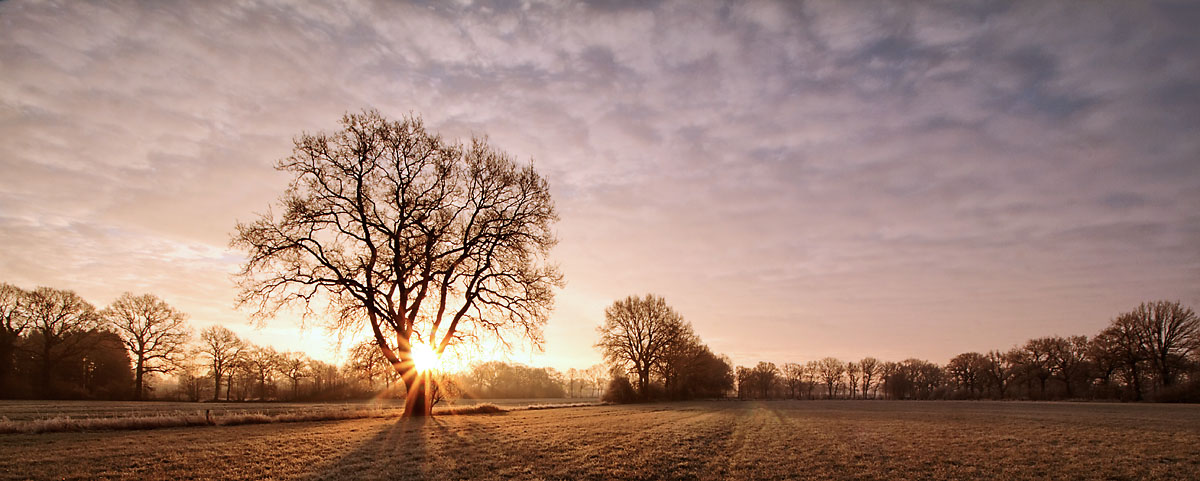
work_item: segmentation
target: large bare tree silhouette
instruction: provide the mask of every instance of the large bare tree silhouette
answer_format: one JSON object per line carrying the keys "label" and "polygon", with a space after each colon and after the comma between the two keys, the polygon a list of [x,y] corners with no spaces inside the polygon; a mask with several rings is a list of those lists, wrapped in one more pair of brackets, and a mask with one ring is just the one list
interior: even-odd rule
{"label": "large bare tree silhouette", "polygon": [[269,315],[286,305],[302,304],[310,313],[314,303],[327,301],[336,327],[345,331],[368,327],[381,353],[402,376],[408,392],[405,415],[430,415],[435,380],[417,370],[412,352],[416,342],[425,344],[439,356],[454,342],[488,336],[508,346],[507,335],[516,333],[540,348],[543,326],[553,303],[553,287],[561,285],[561,276],[546,258],[556,241],[550,226],[558,219],[546,181],[529,165],[522,166],[480,137],[461,147],[427,131],[419,116],[390,121],[375,111],[345,115],[339,132],[302,135],[296,139],[293,154],[277,163],[277,169],[295,175],[279,203],[284,212],[278,218],[268,212],[252,223],[239,223],[232,244],[250,255],[241,273],[241,303],[254,305],[260,315]]}

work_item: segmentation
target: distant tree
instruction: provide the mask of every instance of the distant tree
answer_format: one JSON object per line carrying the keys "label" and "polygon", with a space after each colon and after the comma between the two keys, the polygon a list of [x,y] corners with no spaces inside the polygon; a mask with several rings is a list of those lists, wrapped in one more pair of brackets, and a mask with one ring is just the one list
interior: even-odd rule
{"label": "distant tree", "polygon": [[187,316],[152,294],[136,296],[127,291],[99,314],[120,337],[134,359],[134,400],[141,400],[145,394],[144,378],[147,373],[167,373],[176,368],[192,332],[186,323]]}
{"label": "distant tree", "polygon": [[329,298],[335,326],[350,332],[367,326],[386,359],[402,376],[407,389],[405,416],[430,416],[433,408],[425,391],[432,380],[423,378],[412,360],[413,343],[424,342],[440,357],[453,342],[488,334],[504,342],[514,332],[540,347],[543,327],[552,306],[553,288],[562,284],[562,277],[546,258],[556,241],[551,226],[558,219],[547,182],[529,165],[523,166],[479,137],[466,146],[451,144],[427,130],[418,116],[391,122],[376,111],[344,115],[341,132],[300,135],[291,156],[277,163],[276,168],[295,176],[280,202],[284,212],[279,219],[267,214],[250,224],[239,224],[232,243],[250,255],[241,273],[240,303],[257,307],[260,316],[271,315],[284,305],[299,304],[310,307],[315,299]]}
{"label": "distant tree", "polygon": [[799,399],[803,385],[803,378],[805,371],[803,364],[793,363],[785,363],[782,368],[783,378],[789,392],[789,398],[794,399]]}
{"label": "distant tree", "polygon": [[681,315],[669,306],[662,297],[648,294],[644,297],[631,296],[613,303],[605,312],[605,323],[598,328],[601,338],[597,345],[612,365],[630,369],[637,377],[637,392],[644,400],[649,397],[650,374],[664,359],[670,346],[691,330],[685,324]]}
{"label": "distant tree", "polygon": [[53,382],[55,369],[60,363],[69,358],[81,356],[82,352],[99,340],[97,336],[87,336],[82,334],[99,330],[101,322],[94,307],[73,291],[61,290],[45,287],[39,287],[27,296],[27,305],[35,357],[38,367],[38,374],[34,380],[34,393],[41,398],[48,398],[54,395]]}
{"label": "distant tree", "polygon": [[1143,386],[1142,381],[1145,363],[1149,362],[1149,354],[1142,343],[1140,334],[1141,330],[1134,316],[1118,316],[1097,337],[1096,342],[1103,346],[1107,349],[1106,355],[1111,356],[1114,362],[1122,373],[1129,391],[1130,397],[1136,401],[1142,400]]}
{"label": "distant tree", "polygon": [[[211,326],[201,331],[199,353],[207,358],[209,367],[214,381],[214,388],[213,401],[218,401],[221,388],[221,380],[229,376],[231,385],[233,372],[240,358],[247,345],[230,330],[221,326]],[[231,387],[227,387],[226,397],[228,400]]]}
{"label": "distant tree", "polygon": [[194,402],[198,401],[204,397],[203,367],[196,358],[196,351],[186,351],[184,355],[178,362],[178,368],[175,373],[178,390],[176,396]]}
{"label": "distant tree", "polygon": [[387,388],[390,388],[391,377],[387,375],[389,371],[395,372],[378,348],[374,340],[365,340],[355,344],[350,348],[348,364],[358,375],[364,377],[370,385],[374,386],[377,378],[383,380]]}
{"label": "distant tree", "polygon": [[1086,336],[1075,336],[1065,337],[1055,336],[1050,339],[1050,362],[1053,377],[1057,378],[1063,382],[1067,398],[1075,398],[1075,392],[1073,387],[1086,373],[1088,369],[1088,340]]}
{"label": "distant tree", "polygon": [[537,368],[498,361],[490,361],[474,365],[463,377],[462,391],[478,398],[554,398],[563,397],[567,394],[563,384],[554,370],[546,368]]}
{"label": "distant tree", "polygon": [[254,397],[262,400],[274,397],[273,388],[275,384],[274,375],[282,360],[274,348],[254,346],[244,351],[243,358],[243,364],[255,386]]}
{"label": "distant tree", "polygon": [[760,397],[764,399],[772,397],[773,392],[778,382],[780,371],[774,363],[762,361],[757,364],[752,370],[752,376],[753,382]]}
{"label": "distant tree", "polygon": [[970,352],[957,355],[946,365],[946,370],[953,381],[958,387],[962,395],[972,398],[979,398],[983,393],[983,385],[989,374],[989,362],[986,356],[977,352]]}
{"label": "distant tree", "polygon": [[1162,386],[1171,386],[1176,381],[1176,377],[1186,364],[1191,353],[1200,346],[1200,320],[1193,310],[1178,303],[1165,300],[1141,304],[1136,309],[1118,316],[1132,325],[1154,372]]}
{"label": "distant tree", "polygon": [[809,361],[805,363],[803,372],[804,384],[806,387],[806,399],[813,399],[815,390],[817,385],[817,381],[820,370],[820,363],[817,361]]}
{"label": "distant tree", "polygon": [[[299,395],[299,384],[301,380],[309,375],[308,365],[310,360],[302,353],[288,351],[282,354],[278,368],[281,374],[289,380],[291,385],[291,399],[297,399]],[[351,362],[355,362],[353,356]]]}
{"label": "distant tree", "polygon": [[853,362],[848,362],[846,365],[846,377],[848,381],[848,396],[851,400],[854,398],[857,391],[859,381],[861,374],[860,366]]}
{"label": "distant tree", "polygon": [[872,381],[878,373],[880,366],[879,360],[873,357],[866,357],[859,362],[859,367],[862,373],[862,396],[865,400],[868,396],[868,392],[872,385]]}
{"label": "distant tree", "polygon": [[1006,397],[1008,388],[1020,368],[1019,364],[1022,357],[1021,351],[1015,348],[1005,353],[995,350],[989,351],[986,356],[987,360],[986,365],[986,378],[991,386],[995,387],[998,393],[998,397],[1002,399]]}
{"label": "distant tree", "polygon": [[1039,382],[1039,398],[1046,398],[1046,384],[1052,375],[1052,357],[1055,341],[1048,336],[1027,341],[1023,348],[1024,354],[1023,363],[1024,371],[1029,378]]}
{"label": "distant tree", "polygon": [[6,393],[2,397],[8,397],[15,392],[16,352],[18,342],[31,325],[32,321],[27,311],[27,307],[29,293],[13,285],[6,283],[0,283],[0,393]]}
{"label": "distant tree", "polygon": [[827,387],[827,398],[834,398],[835,394],[835,389],[841,382],[846,369],[845,363],[833,357],[827,357],[819,361],[818,368],[818,373],[821,380]]}
{"label": "distant tree", "polygon": [[607,382],[606,373],[606,367],[602,364],[594,364],[584,371],[584,375],[591,387],[591,397],[598,397],[598,390],[602,390]]}

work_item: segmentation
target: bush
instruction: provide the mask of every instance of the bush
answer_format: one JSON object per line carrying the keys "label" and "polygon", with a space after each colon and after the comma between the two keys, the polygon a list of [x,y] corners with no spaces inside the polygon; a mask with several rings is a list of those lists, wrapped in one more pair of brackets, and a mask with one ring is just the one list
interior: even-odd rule
{"label": "bush", "polygon": [[1167,387],[1164,387],[1155,395],[1153,400],[1158,402],[1181,403],[1200,403],[1200,380],[1193,380],[1188,382],[1182,383]]}
{"label": "bush", "polygon": [[623,376],[615,376],[609,383],[607,388],[602,396],[601,401],[617,403],[629,403],[637,400],[637,396],[633,387],[627,378]]}

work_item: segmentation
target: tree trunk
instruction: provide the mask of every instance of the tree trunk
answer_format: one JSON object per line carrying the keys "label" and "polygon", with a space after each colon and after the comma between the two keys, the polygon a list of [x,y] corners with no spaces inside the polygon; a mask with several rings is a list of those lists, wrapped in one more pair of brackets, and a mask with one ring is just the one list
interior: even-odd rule
{"label": "tree trunk", "polygon": [[135,375],[135,384],[134,401],[141,401],[143,396],[143,383],[144,365],[144,361],[140,356],[136,364]]}
{"label": "tree trunk", "polygon": [[10,388],[9,384],[11,380],[16,378],[15,373],[15,349],[16,335],[13,334],[7,333],[0,333],[0,389],[4,394],[0,396],[6,398],[12,396],[13,392]]}
{"label": "tree trunk", "polygon": [[405,381],[406,390],[405,407],[402,417],[423,417],[432,416],[432,410],[434,402],[434,386],[431,385],[433,381],[429,375],[425,373],[417,373],[413,370],[406,376],[401,375]]}
{"label": "tree trunk", "polygon": [[221,376],[218,372],[214,372],[214,388],[213,401],[215,402],[219,400],[221,380]]}

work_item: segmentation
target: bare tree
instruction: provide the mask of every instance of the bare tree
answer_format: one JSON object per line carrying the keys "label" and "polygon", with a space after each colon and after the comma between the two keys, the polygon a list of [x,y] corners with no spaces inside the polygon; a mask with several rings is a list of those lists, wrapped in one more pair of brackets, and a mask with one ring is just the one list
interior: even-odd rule
{"label": "bare tree", "polygon": [[96,340],[97,336],[77,335],[97,331],[102,324],[93,306],[73,291],[61,290],[45,287],[39,287],[26,297],[31,331],[37,335],[37,350],[36,354],[39,364],[39,375],[35,382],[35,392],[39,397],[46,398],[52,395],[52,378],[55,367],[63,360],[78,354]]}
{"label": "bare tree", "polygon": [[227,376],[231,379],[226,391],[227,400],[231,389],[233,370],[247,345],[237,337],[235,333],[222,326],[211,326],[202,331],[200,336],[201,344],[199,352],[207,358],[209,367],[214,380],[214,386],[213,401],[217,401],[219,397],[222,379]]}
{"label": "bare tree", "polygon": [[603,364],[594,364],[584,371],[584,375],[591,386],[591,397],[598,397],[599,393],[607,383],[607,370]]}
{"label": "bare tree", "polygon": [[281,359],[278,367],[281,374],[287,378],[291,383],[291,397],[293,400],[298,398],[298,391],[300,380],[309,375],[308,366],[309,360],[303,353],[291,352],[286,352],[281,355]]}
{"label": "bare tree", "polygon": [[1051,357],[1054,346],[1054,340],[1048,336],[1027,341],[1023,348],[1023,366],[1026,373],[1032,379],[1039,380],[1039,396],[1043,398],[1046,396],[1046,384],[1052,375],[1051,367],[1052,361]]}
{"label": "bare tree", "polygon": [[280,203],[285,212],[278,220],[268,213],[253,223],[238,225],[232,244],[250,254],[241,274],[241,303],[255,306],[261,318],[285,306],[299,304],[311,309],[315,300],[328,297],[337,328],[352,331],[366,324],[387,361],[401,374],[408,389],[405,416],[430,415],[432,406],[424,391],[432,379],[419,377],[412,358],[413,342],[424,342],[439,355],[455,341],[489,334],[506,344],[506,333],[516,332],[540,348],[543,327],[552,305],[554,287],[561,285],[561,274],[545,261],[555,241],[551,226],[557,217],[546,181],[530,166],[522,166],[481,139],[473,139],[469,146],[454,145],[427,131],[419,117],[390,121],[374,111],[343,116],[341,132],[299,136],[291,156],[277,163],[277,169],[295,175]]}
{"label": "bare tree", "polygon": [[848,362],[846,365],[846,376],[849,382],[849,393],[848,391],[849,398],[853,399],[856,395],[859,379],[861,375],[860,366],[853,362]]}
{"label": "bare tree", "polygon": [[760,361],[755,367],[751,369],[751,377],[753,384],[760,393],[761,398],[766,399],[770,398],[776,386],[780,372],[773,362]]}
{"label": "bare tree", "polygon": [[1088,340],[1086,336],[1076,336],[1064,337],[1056,336],[1051,338],[1050,361],[1053,376],[1064,382],[1067,397],[1072,398],[1076,395],[1072,385],[1087,371]]}
{"label": "bare tree", "polygon": [[827,397],[832,399],[835,394],[835,387],[839,386],[846,369],[846,365],[836,358],[828,357],[819,361],[818,366],[818,372],[821,379],[827,388]]}
{"label": "bare tree", "polygon": [[1001,399],[1005,398],[1009,386],[1020,367],[1019,363],[1022,356],[1021,350],[1014,348],[1005,353],[995,350],[989,351],[986,356],[987,362],[985,365],[987,369],[987,378],[990,384],[997,388],[998,394]]}
{"label": "bare tree", "polygon": [[266,399],[273,396],[272,387],[276,384],[273,376],[280,364],[280,358],[276,350],[270,347],[254,346],[244,351],[244,366],[256,384],[253,396],[261,400]]}
{"label": "bare tree", "polygon": [[784,363],[782,370],[785,382],[789,390],[789,397],[793,399],[799,399],[803,382],[803,378],[805,369],[803,365],[796,363]]}
{"label": "bare tree", "polygon": [[982,395],[983,384],[988,375],[987,357],[977,352],[961,353],[951,359],[945,368],[952,380],[961,389],[966,391],[962,394],[974,398]]}
{"label": "bare tree", "polygon": [[873,357],[866,357],[859,362],[859,366],[862,373],[862,398],[866,399],[868,396],[868,392],[872,385],[872,381],[877,374],[880,368],[880,364],[879,360]]}
{"label": "bare tree", "polygon": [[1183,306],[1178,302],[1162,301],[1141,304],[1132,311],[1119,316],[1132,324],[1161,385],[1168,386],[1173,384],[1176,376],[1186,363],[1189,356],[1200,342],[1200,320],[1192,309]]}
{"label": "bare tree", "polygon": [[6,283],[0,283],[0,390],[10,394],[11,385],[16,367],[15,361],[17,342],[32,323],[27,310],[27,306],[29,293],[13,285]]}
{"label": "bare tree", "polygon": [[120,335],[134,359],[134,400],[142,400],[145,391],[144,378],[146,373],[167,373],[174,369],[184,352],[191,333],[186,323],[186,315],[172,307],[156,296],[149,294],[138,296],[126,292],[100,313],[101,317]]}
{"label": "bare tree", "polygon": [[813,399],[818,377],[820,370],[820,363],[817,361],[808,361],[804,366],[803,376],[806,389],[806,399]]}
{"label": "bare tree", "polygon": [[660,297],[648,293],[645,297],[631,296],[613,303],[605,312],[605,323],[598,328],[601,338],[597,345],[602,350],[607,361],[614,365],[630,368],[638,377],[638,393],[643,399],[647,399],[651,371],[662,362],[670,346],[689,331],[682,317]]}

